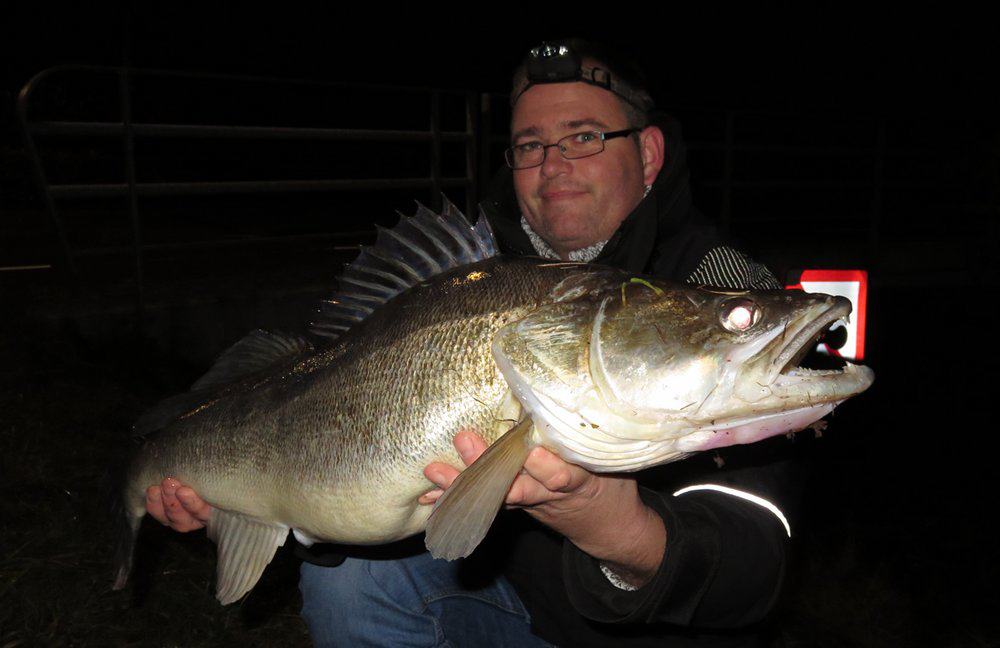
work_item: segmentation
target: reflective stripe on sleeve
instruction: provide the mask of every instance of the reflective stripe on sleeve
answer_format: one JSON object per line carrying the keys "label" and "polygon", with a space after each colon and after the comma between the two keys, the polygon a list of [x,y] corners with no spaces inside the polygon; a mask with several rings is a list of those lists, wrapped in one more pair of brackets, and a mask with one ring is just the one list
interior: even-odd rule
{"label": "reflective stripe on sleeve", "polygon": [[706,490],[715,491],[741,498],[754,503],[767,509],[773,513],[780,521],[785,528],[789,538],[791,534],[790,526],[785,516],[779,508],[773,503],[754,494],[717,484],[702,484],[700,485],[694,485],[683,488],[672,494],[676,497],[693,491]]}

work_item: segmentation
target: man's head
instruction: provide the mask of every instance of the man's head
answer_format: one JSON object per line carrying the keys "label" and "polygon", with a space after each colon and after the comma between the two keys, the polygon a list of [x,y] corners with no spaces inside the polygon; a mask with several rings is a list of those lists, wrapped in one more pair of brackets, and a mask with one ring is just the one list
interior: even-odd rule
{"label": "man's head", "polygon": [[[606,140],[602,153],[579,159],[565,159],[557,147],[547,147],[544,161],[540,166],[513,170],[515,191],[522,214],[534,230],[561,256],[610,238],[620,224],[643,198],[645,187],[653,183],[663,164],[663,134],[657,127],[647,127],[648,94],[633,82],[627,81],[605,62],[583,51],[580,60],[583,72],[591,82],[575,80],[549,82],[523,64],[515,74],[512,98],[514,102],[511,129],[513,146],[531,142],[549,145],[568,135],[585,131],[608,132],[634,128],[639,132],[630,136]],[[557,69],[555,79],[567,78]]]}

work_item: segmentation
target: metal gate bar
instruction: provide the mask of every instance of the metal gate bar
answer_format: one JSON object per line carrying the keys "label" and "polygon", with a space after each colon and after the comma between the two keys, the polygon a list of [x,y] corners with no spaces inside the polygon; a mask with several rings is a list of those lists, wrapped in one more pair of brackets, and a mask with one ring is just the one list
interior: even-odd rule
{"label": "metal gate bar", "polygon": [[[193,73],[94,66],[57,66],[38,73],[24,85],[17,99],[18,117],[46,209],[62,250],[66,270],[75,283],[80,280],[76,258],[85,252],[72,249],[55,200],[126,196],[132,228],[133,248],[136,260],[135,277],[140,309],[142,296],[142,251],[162,247],[145,245],[142,241],[138,198],[149,196],[183,196],[333,191],[365,191],[387,189],[430,189],[433,204],[444,188],[461,187],[466,189],[466,213],[473,213],[477,203],[476,162],[478,158],[475,126],[481,99],[477,93],[460,92],[466,103],[465,131],[445,131],[441,129],[441,97],[442,93],[460,94],[455,91],[370,84],[348,84],[300,79]],[[428,130],[382,130],[364,129],[136,123],[132,121],[130,79],[139,76],[152,76],[201,81],[234,82],[288,86],[331,87],[430,95],[430,122]],[[418,142],[428,142],[431,170],[429,177],[310,180],[282,180],[203,182],[137,182],[135,174],[134,138],[199,139]],[[112,74],[117,76],[122,121],[31,121],[29,115],[32,95],[55,74]],[[35,137],[95,137],[122,137],[126,183],[49,184]],[[443,177],[441,173],[441,145],[448,142],[465,144],[466,169],[463,177]],[[205,246],[205,241],[196,241],[186,244],[171,244],[171,249]],[[118,252],[121,248],[104,248]]]}

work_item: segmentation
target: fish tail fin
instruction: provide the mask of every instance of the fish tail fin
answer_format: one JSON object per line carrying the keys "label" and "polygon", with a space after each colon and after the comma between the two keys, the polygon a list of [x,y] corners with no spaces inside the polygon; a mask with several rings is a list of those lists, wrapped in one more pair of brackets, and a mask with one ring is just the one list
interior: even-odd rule
{"label": "fish tail fin", "polygon": [[123,589],[128,579],[132,566],[135,546],[138,533],[145,510],[142,500],[135,506],[131,506],[123,493],[114,499],[112,506],[112,514],[114,522],[116,547],[114,556],[115,578],[113,589],[118,590]]}
{"label": "fish tail fin", "polygon": [[533,424],[530,417],[526,417],[495,442],[471,465],[464,470],[438,500],[427,525],[425,543],[434,557],[452,560],[468,556],[484,538],[518,473],[522,468],[531,448],[530,441]]}

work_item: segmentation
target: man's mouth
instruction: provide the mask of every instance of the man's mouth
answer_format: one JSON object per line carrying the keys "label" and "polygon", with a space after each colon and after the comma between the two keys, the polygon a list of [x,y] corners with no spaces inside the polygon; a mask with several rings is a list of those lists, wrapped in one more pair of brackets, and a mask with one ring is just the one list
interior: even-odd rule
{"label": "man's mouth", "polygon": [[568,200],[576,198],[586,194],[585,190],[568,188],[561,188],[559,189],[548,189],[540,192],[541,198],[546,201],[555,201]]}

